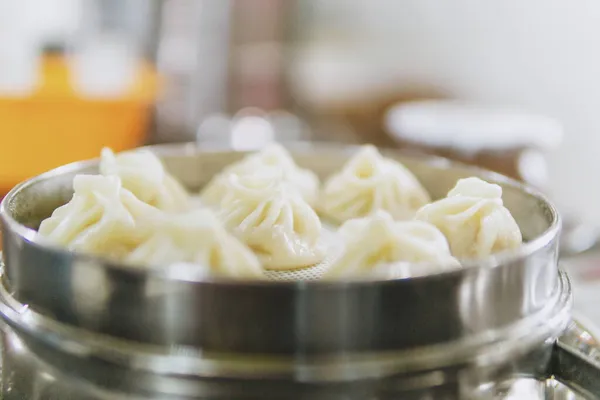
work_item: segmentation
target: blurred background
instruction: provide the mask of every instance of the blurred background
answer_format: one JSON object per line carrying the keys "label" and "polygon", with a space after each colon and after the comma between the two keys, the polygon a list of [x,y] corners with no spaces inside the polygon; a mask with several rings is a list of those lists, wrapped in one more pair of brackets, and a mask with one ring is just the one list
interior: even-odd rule
{"label": "blurred background", "polygon": [[313,140],[352,143],[366,142],[442,155],[491,168],[540,187],[556,201],[566,217],[568,235],[564,242],[575,252],[593,246],[600,221],[600,189],[591,176],[600,166],[600,112],[599,48],[600,42],[600,4],[592,0],[580,0],[566,4],[557,0],[482,2],[474,0],[435,1],[427,0],[119,0],[0,0],[0,193],[22,180],[67,162],[97,156],[102,145],[122,150],[148,143],[192,141],[223,141],[235,146],[248,146],[264,140]]}

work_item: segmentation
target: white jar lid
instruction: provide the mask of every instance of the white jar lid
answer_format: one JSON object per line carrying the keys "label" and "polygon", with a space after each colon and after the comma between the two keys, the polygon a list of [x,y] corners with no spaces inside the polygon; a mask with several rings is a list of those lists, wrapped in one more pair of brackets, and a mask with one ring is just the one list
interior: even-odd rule
{"label": "white jar lid", "polygon": [[385,117],[385,128],[395,139],[411,141],[435,147],[446,147],[467,152],[474,152],[482,150],[499,150],[518,147],[554,148],[560,144],[563,134],[562,126],[555,120],[546,116],[532,114],[512,109],[498,108],[452,100],[430,100],[400,104],[390,108]]}

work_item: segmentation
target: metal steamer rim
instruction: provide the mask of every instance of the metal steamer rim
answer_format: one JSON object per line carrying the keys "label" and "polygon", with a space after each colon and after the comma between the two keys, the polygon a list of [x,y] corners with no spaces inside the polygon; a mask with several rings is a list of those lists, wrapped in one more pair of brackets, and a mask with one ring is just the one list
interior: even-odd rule
{"label": "metal steamer rim", "polygon": [[[200,349],[178,346],[168,348],[131,342],[89,332],[57,322],[36,312],[26,305],[20,303],[10,296],[4,285],[0,284],[0,313],[11,327],[32,339],[76,357],[93,357],[126,367],[157,373],[190,375],[202,377],[261,378],[293,378],[308,382],[349,381],[359,378],[364,379],[383,378],[397,373],[414,372],[450,366],[457,362],[484,367],[504,362],[525,353],[549,338],[555,338],[569,325],[572,302],[571,285],[567,275],[561,271],[558,290],[555,297],[542,311],[500,331],[488,332],[456,342],[402,351],[373,352],[296,358],[292,357],[277,357],[262,355],[216,354]],[[3,265],[0,274],[4,277]]]}
{"label": "metal steamer rim", "polygon": [[[478,263],[466,264],[462,269],[397,281],[353,282],[241,282],[201,279],[180,268],[134,269],[90,256],[69,253],[61,249],[42,246],[35,241],[35,221],[70,195],[68,184],[75,173],[94,172],[97,161],[87,161],[64,166],[17,186],[1,203],[0,214],[4,228],[4,259],[6,263],[2,278],[0,310],[7,322],[25,335],[77,356],[92,355],[135,368],[186,374],[246,376],[270,375],[308,381],[354,379],[358,376],[373,377],[464,362],[485,365],[511,356],[557,335],[569,319],[570,287],[567,277],[558,273],[556,261],[557,236],[560,229],[559,215],[543,195],[508,178],[440,158],[407,155],[401,152],[381,151],[387,156],[395,157],[409,167],[434,198],[442,195],[461,177],[478,176],[504,186],[506,199],[526,229],[529,240],[517,251],[502,253]],[[221,168],[246,154],[222,148],[201,148],[190,144],[151,147],[163,160],[168,170],[189,189],[198,189]],[[358,147],[304,144],[287,147],[300,166],[309,166],[322,178],[340,167]],[[89,271],[99,272],[111,290],[99,311],[103,326],[88,322],[97,315],[78,310],[73,273],[86,277]],[[164,291],[151,299],[146,295],[149,282]]]}
{"label": "metal steamer rim", "polygon": [[[223,379],[305,383],[309,386],[347,385],[357,381],[412,381],[443,370],[451,380],[455,371],[493,371],[530,352],[548,351],[570,320],[571,293],[568,277],[557,269],[557,250],[560,219],[552,204],[534,190],[496,174],[442,159],[381,151],[386,155],[405,163],[435,199],[444,196],[460,177],[478,176],[503,186],[506,204],[519,223],[528,241],[517,251],[503,253],[453,271],[389,281],[309,282],[252,282],[211,279],[194,275],[186,268],[137,268],[41,245],[35,239],[35,229],[40,220],[72,195],[72,177],[78,173],[96,173],[97,160],[63,166],[17,186],[4,200],[0,209],[0,221],[3,225],[3,258],[5,263],[0,286],[0,315],[23,344],[49,363],[93,372],[97,366],[133,376],[182,381],[182,385]],[[199,148],[195,144],[151,147],[168,169],[190,192],[198,189],[225,166],[246,154],[221,148]],[[338,169],[358,148],[302,144],[287,148],[300,167],[309,167],[322,178]]]}

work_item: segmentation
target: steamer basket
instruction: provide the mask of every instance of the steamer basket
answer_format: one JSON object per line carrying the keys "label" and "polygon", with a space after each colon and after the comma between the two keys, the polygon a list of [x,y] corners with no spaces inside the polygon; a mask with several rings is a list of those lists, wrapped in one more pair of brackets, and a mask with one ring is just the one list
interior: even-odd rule
{"label": "steamer basket", "polygon": [[[542,379],[551,374],[552,357],[563,352],[582,333],[571,327],[568,346],[556,346],[556,338],[568,327],[571,301],[570,283],[557,267],[557,251],[560,220],[553,206],[540,194],[505,177],[438,158],[412,156],[396,152],[384,152],[406,164],[435,198],[444,196],[460,177],[478,176],[503,186],[505,203],[521,227],[526,242],[517,252],[501,254],[455,271],[403,280],[372,282],[248,282],[203,279],[192,270],[175,266],[143,270],[38,244],[33,229],[58,206],[64,204],[72,194],[71,181],[76,173],[97,173],[97,160],[68,165],[37,177],[16,187],[3,200],[0,212],[3,228],[4,268],[0,293],[0,312],[5,322],[5,380],[31,398],[25,381],[49,375],[61,397],[48,396],[36,398],[142,398],[231,399],[257,398],[364,399],[405,398],[489,398],[516,373]],[[242,157],[243,153],[187,145],[153,146],[169,170],[192,191],[196,191],[219,170]],[[324,177],[338,169],[356,149],[351,147],[298,144],[289,148],[297,162]],[[598,372],[596,363],[578,350],[572,360],[587,366],[590,374]],[[593,381],[581,390],[600,389]],[[7,391],[5,381],[4,392],[7,399],[19,390]]]}

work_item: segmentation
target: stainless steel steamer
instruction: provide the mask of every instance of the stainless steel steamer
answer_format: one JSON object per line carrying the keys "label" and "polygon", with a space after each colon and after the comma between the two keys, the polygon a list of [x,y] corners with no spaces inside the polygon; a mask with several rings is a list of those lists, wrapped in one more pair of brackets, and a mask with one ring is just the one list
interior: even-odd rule
{"label": "stainless steel steamer", "polygon": [[[7,399],[471,399],[514,398],[515,390],[531,389],[526,398],[553,398],[574,390],[587,397],[600,393],[600,362],[594,338],[570,319],[571,291],[568,278],[557,266],[560,223],[555,208],[540,194],[504,177],[437,158],[426,158],[387,152],[411,169],[435,198],[443,196],[458,178],[476,175],[503,185],[505,203],[517,220],[527,241],[518,253],[491,258],[452,272],[406,280],[344,283],[306,282],[237,282],[201,279],[193,270],[179,266],[150,269],[139,269],[36,244],[34,230],[42,219],[70,198],[73,175],[97,172],[97,160],[65,166],[21,184],[6,196],[0,210],[3,227],[4,268],[0,288],[0,313],[5,323],[4,332],[3,398]],[[244,156],[238,152],[184,145],[154,147],[172,173],[195,192],[222,167]],[[323,177],[338,169],[354,149],[346,147],[297,144],[290,149],[299,164],[314,170]],[[574,389],[568,390],[550,378],[554,376]]]}

